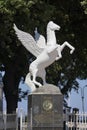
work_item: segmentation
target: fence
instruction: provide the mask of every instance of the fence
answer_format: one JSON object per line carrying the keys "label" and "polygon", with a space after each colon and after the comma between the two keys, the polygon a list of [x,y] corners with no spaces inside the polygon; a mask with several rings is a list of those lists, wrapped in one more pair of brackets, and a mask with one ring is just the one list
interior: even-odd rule
{"label": "fence", "polygon": [[[75,113],[67,113],[63,114],[64,124],[64,130],[87,130],[87,113],[84,113],[79,112]],[[20,121],[21,122],[20,125],[20,130],[29,130],[27,126],[27,122],[24,117],[23,114],[23,112],[21,112]]]}
{"label": "fence", "polygon": [[3,113],[5,114],[0,114],[0,130],[17,130],[17,125],[18,127],[17,120],[17,115],[15,114],[7,114]]}
{"label": "fence", "polygon": [[[25,115],[25,111],[24,113],[23,109],[20,109],[18,113],[14,114],[0,114],[0,130],[29,130],[27,126],[28,126],[27,123],[27,117]],[[63,115],[64,121],[64,130],[87,130],[87,113],[83,113],[79,112],[75,113],[71,112],[73,113],[66,113]]]}
{"label": "fence", "polygon": [[21,109],[17,110],[17,113],[13,114],[6,114],[6,112],[2,114],[1,112],[0,114],[0,130],[27,130],[27,126],[25,112],[24,113],[23,109]]}
{"label": "fence", "polygon": [[78,112],[76,113],[68,113],[64,116],[66,116],[65,124],[66,130],[87,130],[87,113],[84,113]]}
{"label": "fence", "polygon": [[19,124],[18,122],[19,125],[18,130],[27,130],[27,118],[24,111],[22,110],[24,109],[20,109],[18,113],[19,113]]}

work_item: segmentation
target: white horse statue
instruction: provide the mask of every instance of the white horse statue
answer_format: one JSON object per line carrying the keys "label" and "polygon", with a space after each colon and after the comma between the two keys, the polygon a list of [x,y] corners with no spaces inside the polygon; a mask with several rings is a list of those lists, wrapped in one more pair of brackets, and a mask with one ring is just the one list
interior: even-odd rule
{"label": "white horse statue", "polygon": [[[14,25],[14,29],[16,33],[18,38],[26,49],[33,54],[36,58],[36,60],[35,60],[31,63],[29,68],[29,72],[26,77],[25,82],[31,89],[31,91],[35,91],[36,90],[36,86],[35,85],[39,86],[40,88],[42,85],[42,84],[36,81],[36,77],[38,77],[42,78],[43,82],[43,85],[46,84],[46,73],[45,68],[52,64],[52,63],[56,61],[54,60],[60,60],[58,59],[62,58],[62,54],[61,53],[65,46],[69,47],[70,49],[70,54],[72,54],[75,49],[74,47],[70,45],[67,41],[65,42],[61,45],[57,44],[55,33],[55,30],[60,30],[60,26],[59,26],[52,21],[50,21],[47,26],[47,42],[46,44],[45,39],[42,35],[38,35],[38,37],[36,41],[35,40],[30,34],[22,31],[17,28],[15,24]],[[37,29],[36,32],[34,33],[37,33]]]}

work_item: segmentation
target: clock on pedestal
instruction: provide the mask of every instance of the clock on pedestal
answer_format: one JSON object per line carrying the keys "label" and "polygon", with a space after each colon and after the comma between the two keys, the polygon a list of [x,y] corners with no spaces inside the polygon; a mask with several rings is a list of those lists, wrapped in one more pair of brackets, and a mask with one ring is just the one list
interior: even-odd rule
{"label": "clock on pedestal", "polygon": [[48,100],[45,100],[43,103],[43,108],[45,111],[49,111],[52,110],[53,106],[53,105],[52,101]]}

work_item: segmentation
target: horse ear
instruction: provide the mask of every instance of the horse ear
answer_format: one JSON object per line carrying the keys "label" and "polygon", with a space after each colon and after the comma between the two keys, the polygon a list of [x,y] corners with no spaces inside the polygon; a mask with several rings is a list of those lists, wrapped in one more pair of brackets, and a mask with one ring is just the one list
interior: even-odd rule
{"label": "horse ear", "polygon": [[53,21],[49,21],[48,24],[48,25],[53,24]]}

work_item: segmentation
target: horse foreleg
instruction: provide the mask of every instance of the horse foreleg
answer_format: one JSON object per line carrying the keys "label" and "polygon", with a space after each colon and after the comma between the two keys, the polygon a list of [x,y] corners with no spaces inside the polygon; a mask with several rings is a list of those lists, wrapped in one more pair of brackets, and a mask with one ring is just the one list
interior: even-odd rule
{"label": "horse foreleg", "polygon": [[70,53],[71,55],[74,51],[76,49],[72,46],[66,41],[67,42],[64,42],[61,46],[61,52],[63,50],[65,46],[69,47],[71,49]]}
{"label": "horse foreleg", "polygon": [[47,53],[50,53],[58,48],[58,47],[57,43],[56,45],[53,45],[47,46],[46,51],[47,49]]}
{"label": "horse foreleg", "polygon": [[57,49],[58,55],[56,58],[56,60],[60,60],[58,59],[62,58],[61,50],[61,46],[59,45]]}

